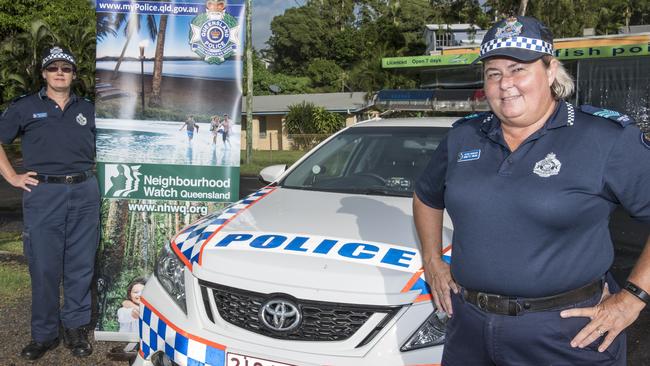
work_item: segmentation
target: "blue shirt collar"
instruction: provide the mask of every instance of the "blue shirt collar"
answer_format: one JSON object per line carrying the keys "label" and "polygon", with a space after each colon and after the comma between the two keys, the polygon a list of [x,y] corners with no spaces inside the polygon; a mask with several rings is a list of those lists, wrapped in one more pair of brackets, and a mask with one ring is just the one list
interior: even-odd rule
{"label": "blue shirt collar", "polygon": [[[573,125],[575,118],[575,107],[563,100],[558,100],[555,110],[541,129],[535,133],[539,133],[544,130],[553,129]],[[501,123],[497,116],[493,113],[488,113],[484,118],[481,125],[481,130],[488,136],[500,133],[501,127]]]}
{"label": "blue shirt collar", "polygon": [[[51,99],[47,96],[47,88],[45,87],[43,87],[39,90],[38,95],[41,100]],[[71,91],[70,94],[70,103],[76,102],[78,98],[75,93]]]}

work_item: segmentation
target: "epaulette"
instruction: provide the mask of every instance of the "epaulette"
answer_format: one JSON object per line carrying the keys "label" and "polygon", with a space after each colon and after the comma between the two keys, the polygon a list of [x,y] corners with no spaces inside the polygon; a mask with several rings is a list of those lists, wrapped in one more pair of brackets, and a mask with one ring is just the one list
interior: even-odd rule
{"label": "epaulette", "polygon": [[94,101],[89,98],[85,97],[82,99],[92,104],[94,104]]}
{"label": "epaulette", "polygon": [[482,112],[478,113],[474,113],[463,117],[452,124],[452,128],[470,120],[486,117],[490,112]]}
{"label": "epaulette", "polygon": [[616,122],[623,127],[630,125],[636,122],[629,116],[616,111],[596,107],[589,105],[581,105],[580,108],[582,112],[593,115],[599,117],[611,120]]}
{"label": "epaulette", "polygon": [[22,99],[29,95],[27,94],[23,94],[23,95],[16,97],[13,99],[11,101],[3,111],[1,116],[4,117],[9,108],[17,102]]}

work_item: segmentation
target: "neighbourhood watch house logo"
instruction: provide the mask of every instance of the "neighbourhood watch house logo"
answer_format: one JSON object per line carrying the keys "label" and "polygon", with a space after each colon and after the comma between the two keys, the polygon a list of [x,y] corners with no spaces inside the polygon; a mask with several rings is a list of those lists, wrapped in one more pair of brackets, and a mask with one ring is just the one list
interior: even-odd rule
{"label": "neighbourhood watch house logo", "polygon": [[138,191],[140,184],[140,176],[142,175],[139,171],[141,165],[111,164],[106,164],[105,169],[105,185],[104,183],[105,190],[104,192],[106,197],[118,197],[123,198],[127,197],[134,192]]}
{"label": "neighbourhood watch house logo", "polygon": [[232,191],[232,174],[238,175],[237,171],[233,173],[228,169],[219,169],[215,167],[204,167],[172,165],[106,163],[98,165],[98,169],[103,195],[108,198],[171,200],[231,202],[232,197],[236,197],[238,193]]}

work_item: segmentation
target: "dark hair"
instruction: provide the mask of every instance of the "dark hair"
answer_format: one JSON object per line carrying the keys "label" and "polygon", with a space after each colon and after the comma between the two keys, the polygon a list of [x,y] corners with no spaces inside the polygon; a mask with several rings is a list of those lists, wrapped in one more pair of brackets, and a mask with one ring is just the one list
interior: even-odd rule
{"label": "dark hair", "polygon": [[146,281],[144,277],[136,277],[130,282],[127,288],[126,295],[126,299],[131,301],[130,294],[132,290],[135,285],[140,284],[144,286],[146,283]]}

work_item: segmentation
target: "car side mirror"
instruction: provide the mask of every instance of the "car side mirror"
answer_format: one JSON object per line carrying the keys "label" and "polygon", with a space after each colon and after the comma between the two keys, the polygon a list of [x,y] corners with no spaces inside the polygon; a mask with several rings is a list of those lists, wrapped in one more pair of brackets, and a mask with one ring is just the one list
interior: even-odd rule
{"label": "car side mirror", "polygon": [[263,168],[258,175],[258,179],[263,183],[269,184],[275,181],[286,171],[287,165],[285,164],[280,164],[278,165],[274,165]]}

